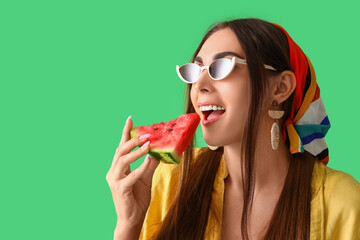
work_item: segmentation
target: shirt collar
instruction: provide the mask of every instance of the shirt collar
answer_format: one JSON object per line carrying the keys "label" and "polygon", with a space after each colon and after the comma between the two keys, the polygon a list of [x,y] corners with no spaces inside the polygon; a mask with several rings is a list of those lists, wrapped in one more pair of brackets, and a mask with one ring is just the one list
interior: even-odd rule
{"label": "shirt collar", "polygon": [[323,179],[325,174],[325,170],[326,166],[321,162],[319,160],[315,160],[312,176],[311,185],[312,200],[316,197],[319,192],[321,185],[322,187]]}

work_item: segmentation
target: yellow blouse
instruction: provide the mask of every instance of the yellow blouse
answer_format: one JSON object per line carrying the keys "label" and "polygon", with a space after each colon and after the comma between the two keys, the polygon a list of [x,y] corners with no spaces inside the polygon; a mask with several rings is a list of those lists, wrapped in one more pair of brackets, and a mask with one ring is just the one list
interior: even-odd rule
{"label": "yellow blouse", "polygon": [[[311,205],[310,239],[315,240],[360,240],[360,184],[349,174],[329,168],[320,162],[316,160],[313,171],[311,185],[312,196]],[[175,197],[179,180],[179,176],[180,170],[179,165],[160,163],[154,173],[151,194],[151,201],[143,223],[139,239],[144,240],[150,239],[160,226],[168,211]],[[223,154],[214,184],[214,190],[212,196],[214,202],[219,210],[220,220],[222,217],[222,213],[224,190],[224,180],[228,174],[225,160]],[[205,235],[205,239],[221,239],[221,223],[219,226],[210,211]],[[195,157],[200,148],[194,148]]]}

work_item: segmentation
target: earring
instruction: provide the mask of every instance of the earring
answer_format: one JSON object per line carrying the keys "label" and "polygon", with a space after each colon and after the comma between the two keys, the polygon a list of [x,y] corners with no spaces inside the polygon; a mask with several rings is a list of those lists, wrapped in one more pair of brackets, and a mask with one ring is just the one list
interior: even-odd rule
{"label": "earring", "polygon": [[[284,110],[268,110],[269,116],[273,119],[275,120],[271,128],[271,145],[274,150],[275,150],[278,148],[279,142],[280,130],[278,122],[278,119],[282,118],[284,114]],[[275,99],[272,104],[275,107],[279,106],[278,105],[278,103]]]}
{"label": "earring", "polygon": [[220,147],[218,146],[212,146],[208,145],[209,148],[214,151],[218,149]]}

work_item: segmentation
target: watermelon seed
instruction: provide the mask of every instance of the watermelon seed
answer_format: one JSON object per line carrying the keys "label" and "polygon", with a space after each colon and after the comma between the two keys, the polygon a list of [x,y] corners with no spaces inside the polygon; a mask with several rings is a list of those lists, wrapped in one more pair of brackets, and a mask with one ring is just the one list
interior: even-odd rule
{"label": "watermelon seed", "polygon": [[157,126],[156,128],[152,129],[154,130],[158,130]]}
{"label": "watermelon seed", "polygon": [[171,128],[167,130],[167,132],[171,132],[173,129],[172,130]]}
{"label": "watermelon seed", "polygon": [[172,127],[176,125],[176,124],[175,122],[172,126]]}

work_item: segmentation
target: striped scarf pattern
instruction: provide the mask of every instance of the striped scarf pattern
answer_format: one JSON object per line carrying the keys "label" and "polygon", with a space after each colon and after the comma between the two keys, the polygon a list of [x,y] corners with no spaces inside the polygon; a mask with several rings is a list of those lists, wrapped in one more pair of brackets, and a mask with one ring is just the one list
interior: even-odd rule
{"label": "striped scarf pattern", "polygon": [[294,100],[292,110],[290,115],[285,121],[283,127],[283,136],[286,141],[286,131],[289,138],[290,146],[289,150],[292,154],[297,153],[303,153],[304,150],[310,153],[320,161],[326,165],[329,161],[328,148],[324,138],[330,127],[330,123],[322,100],[320,96],[320,90],[316,80],[315,72],[310,60],[303,52],[300,48],[292,39],[286,31],[286,30],[277,24],[272,23],[281,29],[286,35],[288,40],[290,55],[290,59],[293,71],[296,77],[296,84]]}

